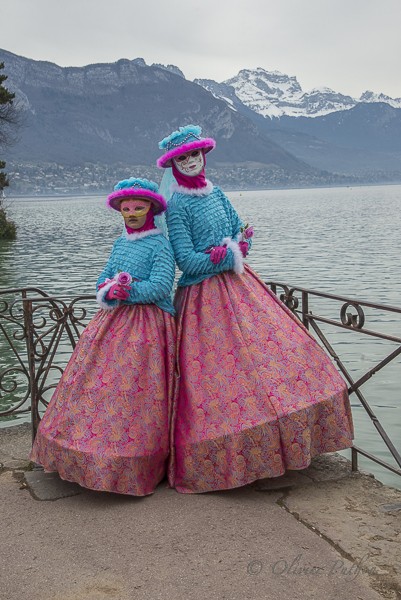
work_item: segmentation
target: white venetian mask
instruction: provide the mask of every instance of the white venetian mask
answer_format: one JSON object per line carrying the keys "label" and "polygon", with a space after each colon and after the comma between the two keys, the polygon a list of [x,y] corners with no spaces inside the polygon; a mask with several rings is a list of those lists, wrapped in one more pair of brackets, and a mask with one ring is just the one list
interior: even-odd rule
{"label": "white venetian mask", "polygon": [[181,174],[189,176],[195,176],[200,174],[204,167],[204,157],[203,152],[199,149],[197,149],[180,155],[173,159],[175,165],[177,169]]}

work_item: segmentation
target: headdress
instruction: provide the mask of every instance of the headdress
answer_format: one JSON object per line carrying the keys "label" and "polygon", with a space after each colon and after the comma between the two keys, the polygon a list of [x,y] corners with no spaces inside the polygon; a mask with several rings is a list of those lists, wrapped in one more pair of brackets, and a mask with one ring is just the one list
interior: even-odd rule
{"label": "headdress", "polygon": [[158,214],[163,212],[167,209],[167,204],[165,199],[159,192],[157,184],[146,179],[132,177],[121,181],[114,186],[114,192],[109,195],[107,199],[107,205],[111,208],[118,211],[120,210],[120,203],[125,198],[143,198],[150,201],[152,204],[153,214]]}
{"label": "headdress", "polygon": [[202,130],[200,126],[192,125],[188,125],[179,128],[179,130],[173,132],[159,143],[159,148],[166,151],[157,161],[157,166],[160,168],[164,168],[172,166],[172,158],[191,151],[197,149],[202,149],[206,153],[214,149],[216,144],[215,140],[211,138],[202,138],[201,135]]}

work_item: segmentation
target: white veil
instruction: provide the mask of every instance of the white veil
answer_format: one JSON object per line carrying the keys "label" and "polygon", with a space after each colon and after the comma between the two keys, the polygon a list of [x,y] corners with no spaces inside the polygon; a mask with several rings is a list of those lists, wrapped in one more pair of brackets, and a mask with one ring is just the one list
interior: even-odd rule
{"label": "white veil", "polygon": [[[167,200],[167,206],[172,194],[171,189],[171,185],[176,182],[176,181],[173,175],[171,167],[169,167],[164,170],[164,172],[159,188],[159,193]],[[155,223],[157,227],[161,230],[164,236],[168,239],[168,231],[166,222],[165,213],[155,216]]]}

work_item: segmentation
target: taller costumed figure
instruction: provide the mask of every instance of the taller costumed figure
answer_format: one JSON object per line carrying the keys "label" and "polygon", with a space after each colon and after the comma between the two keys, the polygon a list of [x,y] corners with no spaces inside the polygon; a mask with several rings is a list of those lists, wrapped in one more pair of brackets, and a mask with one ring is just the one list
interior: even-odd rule
{"label": "taller costumed figure", "polygon": [[239,487],[259,479],[280,476],[288,469],[305,469],[315,455],[344,449],[352,445],[353,429],[347,386],[327,355],[301,323],[244,262],[252,246],[253,228],[244,225],[227,197],[205,177],[205,155],[215,147],[214,139],[201,137],[201,127],[188,125],[172,133],[158,144],[165,153],[157,160],[160,168],[171,168],[175,181],[166,214],[169,236],[178,266],[182,273],[176,294],[179,389],[173,406],[171,456],[168,482],[181,493],[195,493]]}

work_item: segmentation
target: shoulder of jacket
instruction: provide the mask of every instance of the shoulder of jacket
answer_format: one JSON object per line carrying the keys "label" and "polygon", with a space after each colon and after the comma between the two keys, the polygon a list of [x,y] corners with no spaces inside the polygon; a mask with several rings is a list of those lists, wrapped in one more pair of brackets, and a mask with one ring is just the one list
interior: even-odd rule
{"label": "shoulder of jacket", "polygon": [[184,194],[178,192],[174,192],[168,203],[167,214],[178,207],[185,205],[185,201],[188,197]]}
{"label": "shoulder of jacket", "polygon": [[113,250],[125,244],[125,239],[123,235],[121,235],[115,240],[113,244],[112,249]]}
{"label": "shoulder of jacket", "polygon": [[212,194],[220,195],[225,196],[225,195],[219,186],[215,185],[214,185],[212,190],[211,193]]}
{"label": "shoulder of jacket", "polygon": [[153,243],[151,244],[158,248],[167,247],[169,246],[169,242],[168,240],[163,233],[159,233],[157,235],[149,236],[147,239]]}

